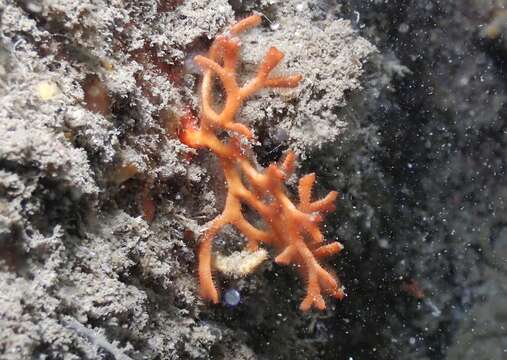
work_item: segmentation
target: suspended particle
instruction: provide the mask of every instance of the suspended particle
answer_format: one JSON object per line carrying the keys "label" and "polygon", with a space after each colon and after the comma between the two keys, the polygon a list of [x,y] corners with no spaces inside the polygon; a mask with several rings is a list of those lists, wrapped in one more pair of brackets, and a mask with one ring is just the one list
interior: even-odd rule
{"label": "suspended particle", "polygon": [[225,305],[232,307],[236,307],[240,302],[241,298],[239,291],[233,288],[229,288],[225,293],[223,302],[224,300]]}

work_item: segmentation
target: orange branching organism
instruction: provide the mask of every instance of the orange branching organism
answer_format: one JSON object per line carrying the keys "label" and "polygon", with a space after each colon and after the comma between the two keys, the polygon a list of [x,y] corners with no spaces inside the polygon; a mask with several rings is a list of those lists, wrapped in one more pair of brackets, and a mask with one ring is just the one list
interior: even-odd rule
{"label": "orange branching organism", "polygon": [[[265,169],[258,169],[254,162],[247,156],[244,146],[253,135],[251,129],[235,120],[243,102],[250,96],[264,88],[292,88],[298,86],[302,76],[269,76],[271,72],[283,58],[283,54],[274,47],[270,48],[259,66],[255,77],[242,86],[237,83],[237,71],[240,45],[238,35],[242,32],[259,24],[261,19],[257,14],[237,22],[227,33],[216,38],[212,44],[207,56],[197,56],[193,59],[204,71],[200,92],[202,106],[198,125],[191,115],[183,118],[180,133],[180,140],[191,148],[207,148],[217,156],[223,169],[227,187],[227,194],[223,212],[210,222],[200,241],[198,251],[198,269],[201,297],[218,304],[219,294],[212,279],[212,242],[224,226],[231,225],[246,237],[248,251],[257,251],[260,244],[271,245],[277,252],[275,263],[287,265],[293,264],[307,283],[307,293],[300,306],[301,310],[306,311],[313,307],[322,310],[326,307],[322,294],[325,293],[342,300],[344,293],[339,280],[320,265],[319,260],[340,252],[343,247],[339,242],[325,243],[319,225],[322,221],[324,213],[333,210],[337,193],[333,191],[321,200],[312,201],[311,195],[316,175],[308,174],[299,179],[299,203],[295,203],[288,197],[284,182],[294,172],[295,155],[290,151],[280,165],[273,164]],[[258,228],[245,218],[241,208],[245,205],[257,212],[263,220],[264,228]],[[220,105],[213,97],[214,82],[217,78],[221,81],[224,91],[224,97],[220,112],[215,109]],[[223,141],[216,133],[228,131],[229,136]]]}

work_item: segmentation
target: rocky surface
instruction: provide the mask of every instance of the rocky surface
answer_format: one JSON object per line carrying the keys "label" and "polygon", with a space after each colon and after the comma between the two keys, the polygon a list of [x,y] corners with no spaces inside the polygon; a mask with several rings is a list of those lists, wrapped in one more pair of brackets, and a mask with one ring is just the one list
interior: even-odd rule
{"label": "rocky surface", "polygon": [[[245,306],[233,310],[202,303],[197,296],[195,247],[202,227],[220,210],[224,189],[214,174],[221,173],[216,161],[206,154],[196,156],[177,139],[178,119],[190,109],[198,110],[197,86],[200,74],[191,57],[206,50],[211,40],[235,20],[255,10],[261,11],[273,5],[261,2],[250,9],[239,9],[224,1],[2,1],[1,2],[0,133],[0,282],[3,290],[0,299],[0,357],[5,359],[44,358],[60,359],[105,358],[131,359],[152,358],[175,359],[186,358],[249,359],[270,355],[285,357],[306,348],[304,354],[316,354],[312,344],[293,345],[310,319],[300,314],[288,286],[297,288],[293,278],[276,283],[277,269],[268,268],[250,279],[224,286],[240,288]],[[312,132],[302,132],[312,116],[320,122],[320,129],[339,135],[347,119],[329,115],[331,110],[346,106],[345,91],[359,89],[362,64],[375,48],[356,33],[348,20],[332,19],[313,24],[308,9],[300,9],[296,3],[286,3],[268,17],[262,27],[244,39],[245,76],[269,47],[278,43],[288,58],[282,71],[300,72],[309,80],[297,93],[267,94],[255,99],[245,113],[267,133],[259,131],[258,142],[293,144],[300,154],[309,153],[323,141]],[[327,83],[314,89],[316,67],[331,75],[339,71],[347,76],[328,76]],[[276,303],[257,313],[248,308],[271,302]],[[297,53],[301,46],[314,49],[305,56]],[[282,120],[288,136],[274,129]],[[231,246],[243,240],[236,234],[231,234]],[[259,154],[266,154],[273,149],[260,145]],[[276,324],[286,318],[295,319],[283,326]],[[319,47],[330,49],[328,54],[319,54]],[[344,63],[336,70],[337,55]],[[286,332],[281,336],[277,330],[285,326]]]}
{"label": "rocky surface", "polygon": [[[0,304],[0,359],[46,358],[51,359],[336,359],[503,359],[507,350],[506,313],[507,236],[506,225],[506,108],[507,2],[500,0],[426,1],[235,1],[215,0],[171,1],[0,1]],[[203,226],[220,211],[224,193],[218,163],[207,153],[193,153],[177,139],[178,119],[186,113],[198,111],[197,87],[200,74],[191,57],[206,51],[212,39],[230,24],[254,11],[264,15],[263,26],[244,35],[242,42],[243,74],[245,80],[269,46],[278,46],[286,55],[279,73],[300,73],[305,77],[301,87],[290,91],[262,93],[247,103],[240,117],[255,129],[257,158],[262,165],[278,160],[286,148],[294,149],[303,160],[297,173],[317,172],[317,194],[336,189],[342,194],[337,211],[327,218],[326,237],[339,239],[345,246],[344,253],[329,263],[343,280],[348,296],[344,301],[331,303],[326,312],[302,314],[298,309],[302,285],[292,270],[271,264],[274,253],[255,274],[241,280],[221,278],[221,288],[239,290],[242,302],[235,307],[205,305],[197,296],[195,247]],[[225,233],[217,247],[235,249],[243,240],[233,231]]]}

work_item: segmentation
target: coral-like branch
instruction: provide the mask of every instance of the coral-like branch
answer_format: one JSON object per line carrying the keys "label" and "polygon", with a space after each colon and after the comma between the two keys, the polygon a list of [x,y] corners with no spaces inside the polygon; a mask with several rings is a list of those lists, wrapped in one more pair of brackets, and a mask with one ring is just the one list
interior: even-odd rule
{"label": "coral-like branch", "polygon": [[[260,171],[240,148],[241,138],[251,139],[253,135],[252,130],[237,121],[236,117],[245,99],[265,88],[292,88],[298,86],[302,78],[300,75],[270,77],[271,72],[283,58],[283,54],[275,48],[270,48],[259,66],[255,77],[242,86],[237,83],[237,71],[240,44],[237,36],[242,32],[259,24],[261,20],[259,16],[253,15],[233,25],[227,34],[218,37],[211,46],[207,56],[197,56],[193,59],[203,70],[203,78],[200,90],[202,105],[199,125],[192,123],[187,117],[182,123],[180,138],[186,145],[195,148],[209,148],[220,160],[227,185],[227,195],[223,212],[210,222],[200,241],[198,252],[200,295],[205,299],[218,304],[219,295],[212,278],[212,242],[224,226],[232,225],[247,238],[247,250],[256,251],[260,244],[269,244],[279,252],[274,261],[280,264],[294,264],[307,283],[307,293],[300,307],[304,312],[313,307],[321,310],[325,308],[322,292],[339,299],[343,298],[344,293],[339,280],[320,265],[319,260],[336,254],[344,248],[339,242],[324,243],[324,237],[319,227],[324,213],[333,210],[337,193],[333,191],[321,200],[312,201],[312,191],[315,181],[315,174],[307,174],[298,181],[299,204],[294,204],[288,196],[284,183],[294,171],[295,157],[291,151],[280,165],[273,164]],[[264,222],[264,229],[257,228],[243,216],[242,205],[247,205],[258,213]],[[218,77],[224,89],[224,101],[220,110],[216,110],[217,104],[213,97],[214,82]],[[228,141],[220,140],[216,134],[223,130],[229,130]]]}

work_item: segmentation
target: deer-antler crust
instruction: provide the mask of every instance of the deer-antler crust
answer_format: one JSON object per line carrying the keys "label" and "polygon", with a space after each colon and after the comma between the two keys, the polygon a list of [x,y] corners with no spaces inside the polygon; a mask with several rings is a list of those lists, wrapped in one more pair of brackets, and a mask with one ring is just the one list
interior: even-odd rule
{"label": "deer-antler crust", "polygon": [[[275,261],[280,264],[295,264],[307,284],[307,293],[300,306],[301,310],[306,311],[313,307],[320,310],[326,307],[322,293],[326,293],[338,299],[343,298],[344,293],[339,280],[320,265],[319,260],[339,253],[343,247],[339,242],[324,243],[324,238],[319,226],[325,212],[333,210],[337,193],[333,191],[321,200],[312,201],[312,192],[315,181],[315,174],[304,175],[298,183],[299,203],[295,205],[288,196],[284,183],[293,172],[295,165],[295,155],[290,150],[281,165],[273,164],[263,170],[258,170],[241,149],[241,136],[249,140],[253,135],[252,129],[236,121],[236,117],[245,99],[265,88],[293,88],[298,86],[302,79],[302,75],[280,76],[270,77],[271,72],[283,58],[283,54],[274,47],[269,49],[258,67],[255,77],[242,86],[237,83],[237,69],[239,57],[239,41],[237,36],[244,31],[260,24],[261,16],[253,15],[234,24],[226,34],[216,38],[206,56],[198,55],[193,59],[203,70],[203,78],[200,90],[202,104],[199,127],[187,121],[183,123],[179,138],[188,146],[196,148],[209,148],[220,160],[227,185],[227,195],[223,212],[210,222],[200,241],[198,252],[200,297],[218,304],[219,294],[212,279],[212,241],[225,225],[232,225],[247,238],[247,250],[256,251],[260,244],[269,244],[279,251]],[[242,209],[244,205],[257,212],[264,222],[264,228],[257,228],[243,216]],[[221,81],[225,95],[221,110],[217,111],[213,95],[214,88],[213,83],[217,77]],[[222,130],[229,130],[228,141],[220,140],[215,133]]]}

